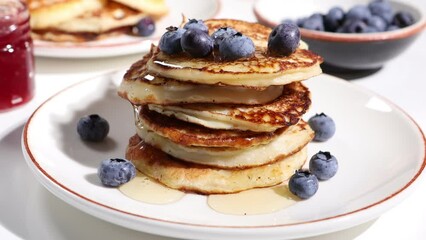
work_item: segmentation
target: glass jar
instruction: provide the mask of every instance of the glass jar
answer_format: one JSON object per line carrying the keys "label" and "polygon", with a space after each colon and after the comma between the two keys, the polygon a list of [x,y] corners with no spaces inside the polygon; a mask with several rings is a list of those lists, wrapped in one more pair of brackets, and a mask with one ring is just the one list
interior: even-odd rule
{"label": "glass jar", "polygon": [[34,67],[33,44],[30,34],[29,11],[24,1],[16,0],[0,0],[0,112],[25,103],[32,99],[34,92]]}

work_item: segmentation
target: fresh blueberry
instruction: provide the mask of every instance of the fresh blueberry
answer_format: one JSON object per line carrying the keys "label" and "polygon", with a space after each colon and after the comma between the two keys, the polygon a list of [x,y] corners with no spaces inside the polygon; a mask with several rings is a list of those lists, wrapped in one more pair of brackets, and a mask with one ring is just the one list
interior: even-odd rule
{"label": "fresh blueberry", "polygon": [[98,176],[102,182],[105,186],[116,187],[128,182],[135,177],[136,173],[135,166],[129,160],[117,158],[103,160],[98,170]]}
{"label": "fresh blueberry", "polygon": [[232,35],[237,33],[238,32],[234,29],[229,27],[222,27],[215,31],[211,36],[214,39],[215,43],[215,47],[218,47],[222,40]]}
{"label": "fresh blueberry", "polygon": [[388,1],[384,0],[377,0],[373,1],[368,4],[368,8],[369,8],[372,14],[372,15],[380,17],[384,20],[385,20],[387,24],[390,24],[392,20],[393,16],[393,11],[392,7]]}
{"label": "fresh blueberry", "polygon": [[210,54],[213,50],[214,46],[214,42],[213,38],[209,36],[206,32],[193,28],[195,29],[190,29],[188,30],[182,35],[181,42],[182,49],[186,52],[188,52],[191,56],[196,57],[204,57]]}
{"label": "fresh blueberry", "polygon": [[363,33],[374,33],[379,32],[376,28],[369,26],[367,26],[367,27],[364,31]]}
{"label": "fresh blueberry", "polygon": [[326,141],[332,137],[335,134],[336,128],[335,124],[332,118],[323,113],[319,113],[321,114],[316,114],[307,121],[309,125],[315,133],[315,136],[313,140],[316,141],[321,142]]}
{"label": "fresh blueberry", "polygon": [[302,199],[307,199],[313,196],[317,191],[319,186],[317,177],[313,174],[306,170],[298,170],[291,177],[288,184],[290,192]]}
{"label": "fresh blueberry", "polygon": [[373,16],[367,20],[366,23],[368,26],[373,28],[377,30],[375,31],[381,32],[386,30],[387,26],[386,21],[382,18],[378,16]]}
{"label": "fresh blueberry", "polygon": [[268,50],[269,54],[277,56],[288,56],[296,50],[299,45],[300,37],[300,32],[298,27],[294,24],[284,23],[285,24],[280,24],[275,27],[270,34],[268,40]]}
{"label": "fresh blueberry", "polygon": [[398,26],[394,25],[389,25],[386,30],[387,31],[392,31],[400,29]]}
{"label": "fresh blueberry", "polygon": [[336,158],[328,152],[324,152],[320,151],[311,157],[309,164],[309,168],[310,172],[316,176],[319,180],[327,180],[331,178],[337,173],[338,167],[338,163]]}
{"label": "fresh blueberry", "polygon": [[108,135],[109,131],[109,123],[103,118],[97,114],[90,114],[92,115],[85,116],[79,119],[78,123],[77,124],[77,131],[81,138],[82,139],[86,141],[97,142],[99,142],[103,140]]}
{"label": "fresh blueberry", "polygon": [[335,32],[337,29],[342,23],[345,17],[345,14],[342,8],[338,7],[332,7],[324,17],[324,27],[326,31]]}
{"label": "fresh blueberry", "polygon": [[208,28],[204,23],[202,20],[193,19],[189,19],[187,23],[182,27],[187,30],[193,29],[197,29],[202,31],[206,33],[208,33]]}
{"label": "fresh blueberry", "polygon": [[366,33],[370,30],[368,26],[364,21],[360,20],[346,20],[344,24],[344,31],[347,33]]}
{"label": "fresh blueberry", "polygon": [[161,38],[159,42],[159,46],[160,50],[168,54],[174,54],[182,52],[181,42],[181,38],[183,34],[186,30],[180,28],[174,27],[173,28],[172,26],[167,28],[167,32],[164,33]]}
{"label": "fresh blueberry", "polygon": [[238,33],[235,34],[223,39],[219,46],[219,53],[222,60],[235,60],[241,58],[249,57],[253,55],[255,48],[254,44],[252,40],[246,36],[245,36],[238,32]]}
{"label": "fresh blueberry", "polygon": [[155,30],[155,23],[151,17],[145,17],[141,19],[132,29],[133,34],[144,37],[149,36],[153,34]]}
{"label": "fresh blueberry", "polygon": [[368,7],[363,5],[356,5],[350,9],[347,13],[346,15],[346,19],[351,20],[358,20],[367,21],[372,15]]}
{"label": "fresh blueberry", "polygon": [[403,28],[411,25],[415,22],[414,17],[408,12],[402,11],[396,13],[393,19],[393,25],[395,25],[401,28]]}
{"label": "fresh blueberry", "polygon": [[303,23],[302,28],[319,31],[324,31],[324,23],[322,15],[318,13],[312,15]]}

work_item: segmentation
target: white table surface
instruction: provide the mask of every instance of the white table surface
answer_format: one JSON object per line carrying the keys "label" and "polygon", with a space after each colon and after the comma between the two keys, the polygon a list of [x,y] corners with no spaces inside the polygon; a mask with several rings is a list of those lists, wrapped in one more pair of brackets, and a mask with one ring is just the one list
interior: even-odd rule
{"label": "white table surface", "polygon": [[[123,228],[103,221],[82,212],[63,202],[54,196],[38,183],[29,170],[22,155],[20,138],[25,121],[38,105],[50,96],[63,88],[79,81],[105,73],[115,69],[128,67],[131,63],[140,58],[142,54],[104,59],[73,60],[61,59],[36,58],[36,96],[31,102],[20,108],[0,114],[0,162],[1,166],[0,183],[0,239],[53,239],[57,240],[66,239],[101,239],[105,240],[122,239],[129,239],[166,240],[171,238],[155,236]],[[370,89],[400,106],[426,131],[426,78],[423,74],[426,70],[426,34],[423,33],[411,47],[399,57],[386,64],[384,68],[372,75],[354,80],[352,82]],[[355,239],[359,240],[392,239],[403,239],[420,240],[426,239],[426,191],[421,189],[426,187],[426,179],[422,178],[419,189],[401,203],[374,221],[341,232],[315,237],[308,239]],[[252,12],[252,1],[247,0],[229,1],[223,0],[219,17],[229,17],[255,21]],[[424,0],[410,0],[419,5],[425,5]]]}

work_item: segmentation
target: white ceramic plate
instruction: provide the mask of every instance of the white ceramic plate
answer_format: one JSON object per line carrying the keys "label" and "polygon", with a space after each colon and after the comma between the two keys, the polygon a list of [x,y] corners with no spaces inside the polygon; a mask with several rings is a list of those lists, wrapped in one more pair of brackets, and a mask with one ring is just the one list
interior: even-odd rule
{"label": "white ceramic plate", "polygon": [[[135,201],[124,196],[117,189],[102,187],[96,175],[97,167],[101,160],[112,157],[123,157],[128,138],[134,134],[134,130],[131,105],[117,96],[115,89],[123,73],[119,73],[81,82],[60,92],[48,100],[37,109],[28,121],[23,134],[23,151],[30,168],[40,182],[56,196],[83,211],[105,220],[128,228],[166,236],[188,239],[277,239],[305,237],[345,229],[373,219],[404,199],[415,187],[426,163],[424,135],[411,118],[393,104],[360,87],[330,76],[325,75],[306,81],[312,92],[313,105],[306,118],[317,112],[324,112],[333,117],[337,125],[336,135],[326,143],[312,143],[308,146],[310,155],[320,150],[329,151],[339,159],[340,170],[333,179],[320,183],[320,189],[314,197],[272,214],[245,216],[224,215],[211,210],[207,205],[205,196],[188,194],[178,202],[167,205],[151,205]],[[98,113],[110,122],[111,129],[108,139],[103,144],[87,144],[81,141],[76,132],[76,123],[81,116],[93,113]]]}
{"label": "white ceramic plate", "polygon": [[144,52],[148,51],[152,43],[158,41],[168,26],[174,26],[179,25],[182,20],[182,14],[190,18],[205,19],[212,18],[217,15],[220,9],[220,4],[219,0],[206,0],[202,1],[194,0],[168,0],[167,3],[170,10],[169,14],[156,23],[156,30],[152,36],[146,38],[130,36],[126,35],[108,38],[103,40],[81,43],[59,43],[37,40],[34,41],[35,50],[35,56],[67,58],[85,58],[108,57],[132,54]]}

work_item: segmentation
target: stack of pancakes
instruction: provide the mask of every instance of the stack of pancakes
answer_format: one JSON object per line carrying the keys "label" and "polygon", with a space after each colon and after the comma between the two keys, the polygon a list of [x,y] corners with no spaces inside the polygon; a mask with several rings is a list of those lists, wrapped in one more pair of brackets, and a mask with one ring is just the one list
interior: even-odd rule
{"label": "stack of pancakes", "polygon": [[314,133],[301,118],[311,104],[310,92],[300,81],[320,74],[322,58],[307,50],[303,41],[295,52],[287,57],[272,57],[267,55],[267,39],[272,29],[258,24],[234,20],[215,19],[204,21],[209,28],[210,34],[221,27],[231,27],[252,39],[256,47],[255,55],[250,58],[245,58],[230,62],[217,59],[214,55],[204,58],[193,58],[186,54],[168,55],[160,51],[158,47],[152,46],[150,53],[132,65],[125,75],[118,91],[119,95],[132,103],[135,113],[137,134],[130,139],[125,157],[133,162],[138,170],[152,178],[171,188],[205,194],[232,193],[253,188],[277,185],[287,179],[304,164],[307,157],[306,145],[312,140]]}
{"label": "stack of pancakes", "polygon": [[144,17],[149,16],[157,19],[165,15],[168,10],[164,0],[27,0],[31,16],[31,25],[33,38],[58,42],[68,41],[75,42],[89,41],[103,38],[108,36],[126,33],[130,33],[132,27]]}

